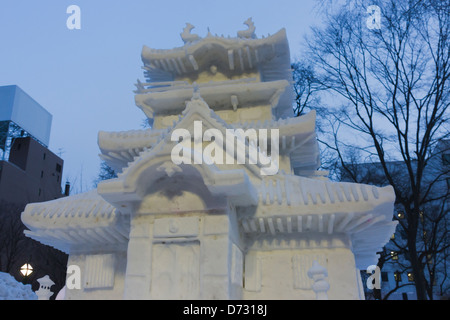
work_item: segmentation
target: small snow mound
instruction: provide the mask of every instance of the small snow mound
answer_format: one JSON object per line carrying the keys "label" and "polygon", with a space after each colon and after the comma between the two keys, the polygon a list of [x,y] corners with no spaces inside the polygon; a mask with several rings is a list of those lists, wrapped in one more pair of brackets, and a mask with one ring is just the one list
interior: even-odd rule
{"label": "small snow mound", "polygon": [[0,300],[37,300],[37,295],[33,292],[30,284],[25,285],[15,280],[10,274],[6,273],[0,272]]}

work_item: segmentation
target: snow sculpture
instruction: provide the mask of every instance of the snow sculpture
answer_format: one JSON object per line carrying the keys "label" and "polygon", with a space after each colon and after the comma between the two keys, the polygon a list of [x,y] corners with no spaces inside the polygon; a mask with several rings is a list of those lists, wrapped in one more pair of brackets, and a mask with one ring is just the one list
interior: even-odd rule
{"label": "snow sculpture", "polygon": [[39,289],[35,292],[38,297],[38,300],[49,300],[53,293],[50,289],[55,283],[50,279],[48,275],[45,276],[37,280],[39,284]]}
{"label": "snow sculpture", "polygon": [[315,130],[315,112],[293,118],[289,44],[284,29],[264,39],[254,36],[254,24],[248,19],[249,31],[234,38],[209,35],[204,38],[189,36],[193,26],[187,24],[182,36],[184,46],[168,50],[156,50],[144,46],[142,56],[147,82],[137,81],[135,102],[152,124],[151,129],[120,132],[99,132],[100,157],[118,172],[118,177],[99,184],[96,190],[48,202],[28,205],[22,215],[29,237],[69,253],[69,264],[77,266],[80,288],[66,288],[64,299],[315,299],[314,282],[306,275],[315,260],[327,270],[330,288],[327,293],[329,299],[363,299],[359,270],[376,263],[376,252],[387,242],[395,227],[392,217],[394,198],[392,186],[381,188],[359,184],[328,181],[324,172],[319,171],[319,151]]}
{"label": "snow sculpture", "polygon": [[0,300],[37,300],[37,295],[33,292],[30,284],[25,285],[15,280],[14,277],[7,273],[0,272]]}

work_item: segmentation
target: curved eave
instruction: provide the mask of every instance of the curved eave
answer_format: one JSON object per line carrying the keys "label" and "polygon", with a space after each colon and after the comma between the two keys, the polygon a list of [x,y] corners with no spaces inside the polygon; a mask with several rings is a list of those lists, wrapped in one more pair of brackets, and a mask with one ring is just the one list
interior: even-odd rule
{"label": "curved eave", "polygon": [[[319,166],[319,152],[315,132],[315,111],[311,111],[306,115],[272,121],[260,121],[230,124],[230,128],[247,130],[251,128],[256,130],[261,129],[279,129],[280,144],[279,147],[280,153],[290,154],[295,168],[314,170]],[[100,158],[103,160],[117,172],[121,171],[145,152],[159,143],[170,131],[173,127],[162,129],[136,130],[121,132],[99,132],[98,139],[98,143],[101,151]],[[182,119],[180,115],[178,122]]]}
{"label": "curved eave", "polygon": [[392,186],[380,188],[362,184],[335,182],[284,175],[279,175],[269,178],[265,178],[259,188],[259,203],[255,212],[250,214],[244,212],[238,217],[241,228],[245,233],[257,236],[284,234],[294,234],[307,236],[312,233],[333,234],[347,234],[352,241],[352,249],[355,255],[358,268],[364,268],[376,262],[376,254],[389,240],[395,229],[397,222],[392,221],[395,197]]}
{"label": "curved eave", "polygon": [[[283,80],[268,82],[229,83],[209,84],[205,85],[199,84],[199,93],[204,100],[214,109],[224,109],[233,110],[233,106],[231,96],[237,96],[238,108],[247,106],[271,104],[274,109],[278,106],[280,97],[289,85],[289,81]],[[146,115],[152,117],[157,115],[178,114],[186,107],[186,101],[190,100],[194,92],[194,85],[185,87],[169,87],[164,91],[154,92],[143,94],[137,94],[135,97],[136,105],[142,108]]]}
{"label": "curved eave", "polygon": [[168,128],[159,130],[157,129],[135,130],[120,132],[106,132],[100,131],[98,135],[98,144],[101,152],[98,156],[117,172],[121,172],[123,168],[133,161],[148,149],[154,147],[168,132]]}
{"label": "curved eave", "polygon": [[230,127],[237,129],[241,129],[245,130],[250,129],[256,129],[254,130],[265,129],[269,130],[274,129],[279,129],[280,146],[280,150],[286,150],[287,154],[293,152],[305,145],[311,140],[314,145],[316,142],[315,125],[316,113],[314,109],[312,111],[304,115],[297,117],[289,117],[284,119],[260,121],[240,122],[230,124]]}
{"label": "curved eave", "polygon": [[[98,186],[99,193],[102,197],[115,206],[124,210],[131,207],[130,203],[142,201],[149,186],[163,179],[169,179],[173,177],[184,177],[189,180],[192,175],[192,171],[196,175],[201,177],[206,186],[213,196],[227,196],[231,201],[237,205],[254,205],[257,201],[256,191],[244,169],[224,170],[220,170],[214,165],[199,164],[197,165],[175,165],[171,159],[170,152],[160,154],[154,149],[150,149],[145,152],[120,173],[117,178],[101,182]],[[142,180],[142,176],[147,177]]]}
{"label": "curved eave", "polygon": [[279,129],[279,136],[280,142],[279,149],[281,154],[289,154],[292,168],[299,172],[310,172],[315,170],[320,166],[319,147],[316,137],[315,126],[316,113],[313,109],[312,111],[304,115],[297,117],[290,117],[273,121],[261,121],[241,123],[237,123],[230,125],[234,128],[241,128],[245,130],[251,128],[256,129]]}
{"label": "curved eave", "polygon": [[126,245],[128,238],[129,221],[123,214],[104,200],[98,195],[96,189],[89,192],[55,200],[41,203],[28,204],[21,216],[22,221],[29,230],[24,231],[27,236],[42,243],[56,248],[67,253],[76,248],[89,248],[97,246],[120,246]]}
{"label": "curved eave", "polygon": [[128,149],[141,148],[150,146],[156,142],[159,136],[168,130],[145,129],[147,130],[135,130],[116,132],[110,132],[100,131],[98,134],[98,144],[100,149],[106,151],[115,151]]}
{"label": "curved eave", "polygon": [[229,38],[209,36],[186,44],[182,47],[164,50],[150,48],[146,46],[143,46],[141,57],[144,64],[149,72],[160,72],[181,75],[199,71],[202,67],[202,63],[199,59],[209,60],[215,56],[222,55],[228,59],[227,63],[230,70],[242,70],[253,69],[262,63],[281,55],[289,57],[289,47],[285,29],[281,29],[280,31],[273,35],[266,38],[256,39]]}

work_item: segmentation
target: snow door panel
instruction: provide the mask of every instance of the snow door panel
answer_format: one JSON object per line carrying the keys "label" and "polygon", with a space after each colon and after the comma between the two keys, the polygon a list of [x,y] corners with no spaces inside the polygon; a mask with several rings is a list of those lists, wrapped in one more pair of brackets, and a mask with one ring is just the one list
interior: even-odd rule
{"label": "snow door panel", "polygon": [[191,242],[171,243],[156,243],[153,245],[152,264],[151,297],[154,299],[199,299],[200,266],[199,262],[200,258],[200,245],[198,241]]}

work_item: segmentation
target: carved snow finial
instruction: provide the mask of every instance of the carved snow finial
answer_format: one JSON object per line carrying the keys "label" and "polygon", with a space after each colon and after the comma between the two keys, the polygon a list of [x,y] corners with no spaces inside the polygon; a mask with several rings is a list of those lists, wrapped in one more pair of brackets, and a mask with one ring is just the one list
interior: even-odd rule
{"label": "carved snow finial", "polygon": [[242,38],[246,38],[248,39],[252,38],[256,38],[255,32],[255,28],[256,29],[251,17],[244,22],[244,24],[248,26],[248,29],[246,30],[238,31],[238,37]]}
{"label": "carved snow finial", "polygon": [[208,30],[207,35],[207,37],[213,37],[212,33],[211,32],[209,27],[207,27],[207,32]]}
{"label": "carved snow finial", "polygon": [[133,91],[136,93],[143,93],[145,89],[144,85],[142,83],[139,79],[137,79],[137,83],[135,85],[137,89],[138,90]]}
{"label": "carved snow finial", "polygon": [[308,271],[307,274],[309,278],[313,279],[314,282],[312,286],[313,291],[316,293],[316,300],[328,300],[327,290],[328,291],[330,287],[328,281],[324,279],[328,276],[328,272],[326,268],[322,266],[314,259],[312,266]]}
{"label": "carved snow finial", "polygon": [[199,108],[204,108],[210,110],[210,109],[208,105],[201,96],[200,93],[200,88],[199,86],[195,81],[192,86],[193,86],[193,95],[190,101],[186,101],[186,107],[184,111],[181,113],[184,115],[191,109],[201,107]]}
{"label": "carved snow finial", "polygon": [[191,31],[191,30],[195,28],[195,26],[189,23],[186,23],[186,27],[183,29],[183,33],[181,33],[181,37],[184,42],[185,43],[192,42],[197,40],[201,38],[196,34],[192,34]]}

